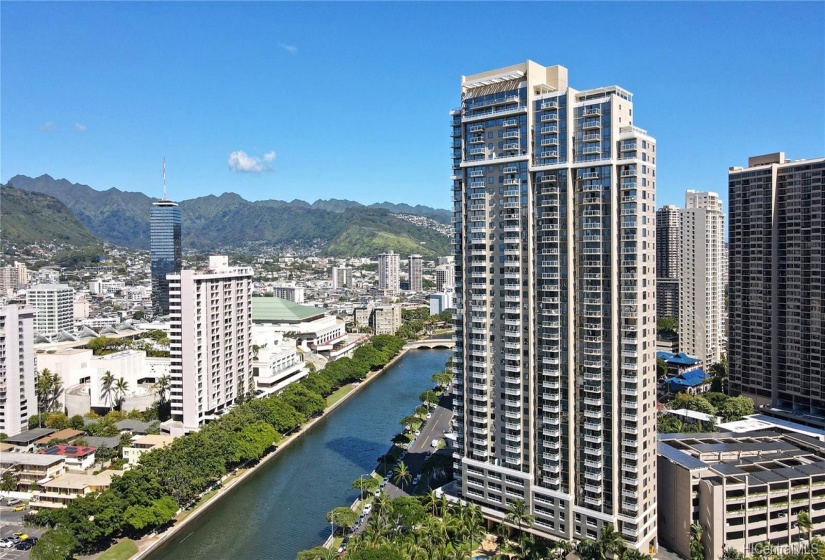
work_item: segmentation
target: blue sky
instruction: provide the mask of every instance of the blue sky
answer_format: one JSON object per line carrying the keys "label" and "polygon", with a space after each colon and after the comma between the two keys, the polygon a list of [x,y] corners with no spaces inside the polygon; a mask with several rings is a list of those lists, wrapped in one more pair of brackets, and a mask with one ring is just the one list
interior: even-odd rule
{"label": "blue sky", "polygon": [[0,179],[45,173],[104,190],[112,187],[161,196],[161,159],[166,156],[169,195],[176,200],[234,191],[248,200],[346,198],[368,203],[387,200],[447,208],[450,203],[449,110],[458,105],[461,76],[533,59],[540,64],[568,66],[571,87],[582,89],[616,84],[634,93],[635,123],[657,138],[658,204],[683,204],[685,189],[716,190],[727,201],[727,167],[746,164],[748,156],[782,150],[793,159],[825,156],[825,3],[576,2],[477,3],[157,2],[89,3],[3,2],[0,6],[0,141]]}

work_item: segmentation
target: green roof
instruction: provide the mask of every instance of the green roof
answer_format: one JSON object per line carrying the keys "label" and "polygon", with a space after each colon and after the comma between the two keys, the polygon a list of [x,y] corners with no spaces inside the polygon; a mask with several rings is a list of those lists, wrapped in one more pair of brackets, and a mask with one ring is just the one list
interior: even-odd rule
{"label": "green roof", "polygon": [[327,310],[309,306],[301,305],[281,298],[273,297],[252,297],[252,318],[253,322],[264,323],[296,323],[318,318],[327,314]]}

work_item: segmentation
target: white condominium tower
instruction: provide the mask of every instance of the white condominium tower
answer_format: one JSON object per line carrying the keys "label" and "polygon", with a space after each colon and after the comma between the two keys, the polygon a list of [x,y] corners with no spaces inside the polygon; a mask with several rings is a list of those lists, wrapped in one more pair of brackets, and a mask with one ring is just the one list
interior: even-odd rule
{"label": "white condominium tower", "polygon": [[680,250],[680,231],[679,208],[674,205],[665,205],[656,212],[656,263],[657,285],[657,319],[668,317],[678,320],[679,312]]}
{"label": "white condominium tower", "polygon": [[378,255],[379,290],[384,290],[386,294],[391,296],[398,295],[400,288],[399,278],[400,260],[400,256],[392,251],[388,253]]}
{"label": "white condominium tower", "polygon": [[687,190],[685,208],[679,211],[681,242],[680,258],[679,311],[679,350],[703,360],[706,368],[720,361],[723,337],[724,288],[722,282],[722,250],[724,243],[724,215],[718,193]]}
{"label": "white condominium tower", "polygon": [[61,331],[70,331],[73,326],[73,308],[74,290],[66,284],[41,284],[30,288],[26,293],[27,304],[35,308],[37,312],[35,323],[35,330],[38,334],[49,337],[57,335]]}
{"label": "white condominium tower", "polygon": [[332,285],[333,289],[351,288],[353,287],[352,274],[352,268],[348,267],[332,267]]}
{"label": "white condominium tower", "polygon": [[643,551],[656,544],[656,477],[655,140],[634,125],[632,94],[616,85],[578,92],[568,86],[566,67],[545,67],[529,62],[462,77],[461,107],[452,111],[453,179],[456,264],[457,334],[454,404],[457,436],[456,471],[464,498],[481,505],[486,516],[501,520],[515,500],[523,500],[535,519],[532,532],[562,539],[597,538],[607,524],[612,524],[630,546]]}
{"label": "white condominium tower", "polygon": [[423,291],[423,263],[421,255],[414,254],[409,256],[408,264],[409,266],[409,290],[418,292]]}
{"label": "white condominium tower", "polygon": [[0,368],[0,433],[15,435],[28,429],[28,419],[38,413],[38,407],[35,388],[36,362],[34,347],[34,335],[35,309],[24,306],[10,305],[5,307],[0,307]]}
{"label": "white condominium tower", "polygon": [[248,267],[230,268],[226,256],[214,256],[209,258],[209,270],[185,270],[167,276],[169,283],[171,330],[170,340],[171,358],[171,402],[172,420],[181,423],[184,430],[192,430],[226,410],[240,394],[245,394],[251,389],[252,363],[251,328],[251,286],[253,271]]}

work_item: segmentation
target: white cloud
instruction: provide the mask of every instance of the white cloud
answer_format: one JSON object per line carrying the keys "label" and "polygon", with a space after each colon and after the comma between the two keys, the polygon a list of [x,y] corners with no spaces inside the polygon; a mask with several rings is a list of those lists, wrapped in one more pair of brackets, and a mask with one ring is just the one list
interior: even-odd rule
{"label": "white cloud", "polygon": [[283,43],[280,43],[281,48],[282,48],[289,53],[293,55],[297,55],[298,51],[298,50],[297,46]]}
{"label": "white cloud", "polygon": [[54,122],[50,121],[43,123],[39,128],[40,131],[47,132],[56,131],[57,128]]}
{"label": "white cloud", "polygon": [[79,132],[85,132],[89,129],[86,126],[80,123],[75,123],[74,125],[74,129]]}
{"label": "white cloud", "polygon": [[270,165],[274,160],[277,155],[273,150],[265,154],[262,158],[248,155],[242,150],[231,152],[228,162],[231,169],[236,172],[249,173],[258,173],[272,171],[272,166]]}

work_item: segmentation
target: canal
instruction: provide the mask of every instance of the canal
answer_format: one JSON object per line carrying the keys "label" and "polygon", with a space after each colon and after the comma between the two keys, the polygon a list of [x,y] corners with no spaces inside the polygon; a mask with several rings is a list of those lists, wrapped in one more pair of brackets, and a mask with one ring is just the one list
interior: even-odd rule
{"label": "canal", "polygon": [[377,458],[388,450],[392,436],[400,431],[399,419],[412,412],[419,403],[418,395],[432,385],[431,374],[442,370],[451,353],[447,350],[414,350],[408,352],[385,372],[321,420],[207,511],[174,536],[149,558],[153,560],[259,559],[294,560],[298,551],[320,545],[331,531],[324,515],[333,508],[351,504],[358,494],[350,485],[360,475],[370,473],[377,464]]}

